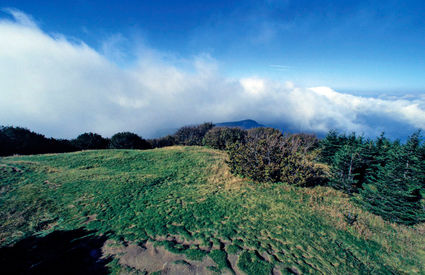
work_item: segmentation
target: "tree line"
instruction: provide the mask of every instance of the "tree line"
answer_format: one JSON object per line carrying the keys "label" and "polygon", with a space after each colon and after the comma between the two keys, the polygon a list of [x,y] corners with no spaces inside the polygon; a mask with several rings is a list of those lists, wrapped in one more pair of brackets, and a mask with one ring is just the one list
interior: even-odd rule
{"label": "tree line", "polygon": [[71,140],[63,139],[46,138],[45,136],[21,127],[9,127],[0,127],[0,156],[5,156],[17,154],[25,155],[30,154],[57,153],[69,152],[82,150],[99,149],[148,149],[152,148],[151,144],[137,134],[126,132],[121,132],[114,135],[110,138],[105,138],[98,134],[94,133],[85,133],[80,135],[76,138]]}
{"label": "tree line", "polygon": [[84,133],[75,138],[70,140],[49,138],[25,128],[9,126],[0,126],[0,156],[5,156],[17,154],[24,155],[32,154],[57,153],[69,152],[83,150],[106,149],[149,149],[175,145],[183,145],[190,146],[195,145],[202,146],[204,143],[204,135],[215,126],[211,123],[205,123],[200,125],[184,126],[177,130],[174,134],[159,138],[147,140],[134,133],[128,132],[120,132],[115,134],[110,138],[105,138],[98,134],[94,133]]}
{"label": "tree line", "polygon": [[280,130],[264,127],[247,130],[239,128],[216,127],[211,123],[204,123],[199,125],[185,126],[179,129],[173,134],[159,138],[146,140],[136,134],[128,132],[117,133],[108,139],[94,133],[85,133],[72,140],[48,138],[20,127],[0,127],[0,155],[54,153],[93,149],[149,149],[175,145],[196,146],[203,146],[226,151],[229,157],[227,161],[232,173],[249,178],[257,182],[285,182],[298,186],[309,187],[317,185],[328,185],[348,194],[367,210],[389,221],[409,225],[425,221],[425,148],[419,131],[411,135],[405,143],[390,140],[383,135],[375,139],[367,139],[361,136],[341,134],[331,130],[326,137],[319,141],[314,135],[304,134],[283,134]]}
{"label": "tree line", "polygon": [[425,149],[420,132],[413,133],[405,143],[390,140],[383,135],[375,139],[366,139],[355,134],[347,135],[331,131],[321,142],[321,152],[319,160],[329,165],[330,169],[329,178],[329,185],[343,191],[351,196],[369,211],[380,216],[388,221],[410,225],[425,221]]}

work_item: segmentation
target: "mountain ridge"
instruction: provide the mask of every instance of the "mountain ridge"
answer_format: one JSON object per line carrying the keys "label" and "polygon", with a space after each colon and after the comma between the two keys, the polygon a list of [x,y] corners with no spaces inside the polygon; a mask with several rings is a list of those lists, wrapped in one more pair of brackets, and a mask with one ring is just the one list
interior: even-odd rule
{"label": "mountain ridge", "polygon": [[265,125],[261,124],[260,125],[257,121],[250,119],[244,119],[246,120],[235,121],[216,123],[215,125],[218,127],[238,127],[244,129],[249,129],[261,127],[266,127]]}

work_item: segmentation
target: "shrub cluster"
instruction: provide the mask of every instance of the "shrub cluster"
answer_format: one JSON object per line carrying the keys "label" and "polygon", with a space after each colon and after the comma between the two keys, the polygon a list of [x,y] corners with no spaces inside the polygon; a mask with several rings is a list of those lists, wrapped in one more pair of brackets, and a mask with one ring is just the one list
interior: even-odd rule
{"label": "shrub cluster", "polygon": [[245,141],[247,132],[245,130],[238,128],[218,127],[214,127],[208,131],[205,135],[203,139],[203,145],[211,148],[223,150],[228,149],[232,144],[239,143],[244,143]]}
{"label": "shrub cluster", "polygon": [[202,146],[204,138],[207,132],[214,128],[214,124],[209,122],[201,124],[198,125],[184,126],[178,129],[173,135],[169,135],[162,137],[148,140],[152,147],[153,148],[160,148],[168,146],[178,145],[193,146]]}
{"label": "shrub cluster", "polygon": [[305,134],[289,135],[283,135],[279,130],[271,128],[256,128],[247,131],[247,135],[243,143],[236,142],[229,147],[229,165],[232,172],[252,179],[261,182],[285,182],[301,186],[310,186],[319,184],[325,181],[325,166],[316,162],[318,140],[314,136]]}
{"label": "shrub cluster", "polygon": [[203,123],[203,124],[192,126],[185,126],[178,129],[174,136],[176,143],[180,145],[186,145],[191,146],[196,145],[201,146],[204,137],[207,132],[214,127],[214,124],[210,123]]}
{"label": "shrub cluster", "polygon": [[149,139],[148,141],[152,147],[153,148],[159,148],[176,145],[177,143],[175,137],[172,135],[168,135],[163,137],[153,139]]}
{"label": "shrub cluster", "polygon": [[[24,128],[18,127],[6,127],[0,126],[0,156],[19,154],[33,154],[52,153],[69,152],[81,150],[102,149],[146,149],[177,145],[185,145],[189,146],[194,145],[202,146],[204,143],[204,137],[209,130],[213,129],[214,125],[211,123],[205,123],[198,125],[181,127],[175,134],[154,139],[146,140],[136,134],[129,132],[123,132],[115,134],[109,139],[95,133],[83,133],[76,138],[71,140],[48,138]],[[235,130],[231,130],[226,134],[231,136]]]}
{"label": "shrub cluster", "polygon": [[110,142],[109,147],[112,149],[148,149],[152,148],[150,143],[149,143],[136,134],[129,132],[121,132],[112,136]]}
{"label": "shrub cluster", "polygon": [[99,149],[107,149],[109,146],[110,140],[107,139],[98,134],[89,132],[91,133],[85,133],[80,135],[75,139],[71,141],[74,146],[80,150]]}

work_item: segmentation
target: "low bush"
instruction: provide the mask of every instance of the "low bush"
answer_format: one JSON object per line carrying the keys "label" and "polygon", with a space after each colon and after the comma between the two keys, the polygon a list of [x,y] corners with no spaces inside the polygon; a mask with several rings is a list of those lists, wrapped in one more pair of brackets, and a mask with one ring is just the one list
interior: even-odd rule
{"label": "low bush", "polygon": [[89,132],[91,133],[86,133],[79,135],[76,139],[72,140],[72,144],[77,148],[80,150],[97,149],[104,149],[108,148],[109,142],[109,140],[104,138],[98,134]]}
{"label": "low bush", "polygon": [[150,149],[151,145],[145,140],[136,134],[128,132],[122,132],[116,134],[111,137],[110,146],[111,149]]}
{"label": "low bush", "polygon": [[168,146],[172,146],[177,144],[175,137],[171,135],[169,135],[162,137],[148,140],[148,141],[151,145],[152,148],[160,148]]}
{"label": "low bush", "polygon": [[238,143],[244,143],[247,133],[245,130],[238,128],[218,127],[214,127],[206,133],[203,139],[203,145],[212,148],[217,149],[224,150],[233,144]]}
{"label": "low bush", "polygon": [[315,161],[316,157],[317,140],[314,136],[302,134],[292,135],[283,135],[279,130],[271,128],[256,128],[248,131],[248,134],[244,143],[237,142],[229,147],[229,165],[232,172],[252,179],[261,182],[280,182],[282,181],[301,186],[310,186],[322,183],[325,179],[325,166],[319,164]]}
{"label": "low bush", "polygon": [[210,123],[203,123],[203,124],[192,126],[185,126],[179,129],[174,135],[175,141],[176,139],[177,144],[184,145],[192,146],[195,145],[201,146],[202,144],[203,139],[205,135],[210,129],[214,127],[214,124]]}

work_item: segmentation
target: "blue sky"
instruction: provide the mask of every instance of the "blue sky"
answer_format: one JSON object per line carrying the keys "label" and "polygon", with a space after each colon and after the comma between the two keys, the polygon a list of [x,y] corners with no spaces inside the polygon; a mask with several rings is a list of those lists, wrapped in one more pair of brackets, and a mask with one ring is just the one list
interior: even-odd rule
{"label": "blue sky", "polygon": [[234,1],[34,1],[11,0],[0,3],[0,90],[3,99],[0,103],[0,125],[21,125],[50,136],[61,137],[73,137],[84,131],[95,131],[108,136],[118,131],[133,131],[149,138],[162,129],[174,128],[187,124],[209,121],[217,122],[250,118],[260,122],[297,130],[323,133],[330,129],[337,129],[375,135],[385,131],[398,135],[406,135],[408,131],[425,127],[425,1],[306,1],[302,0]]}
{"label": "blue sky", "polygon": [[[150,47],[184,57],[207,53],[219,61],[225,73],[234,76],[258,75],[293,81],[303,85],[328,86],[341,90],[398,93],[425,92],[425,17],[425,3],[421,1],[303,1],[272,1],[84,1],[7,1],[11,6],[31,15],[45,31],[53,33],[58,32],[81,40],[99,50],[103,42],[113,36],[121,35],[121,48],[138,39]],[[132,57],[129,51],[127,62]]]}

